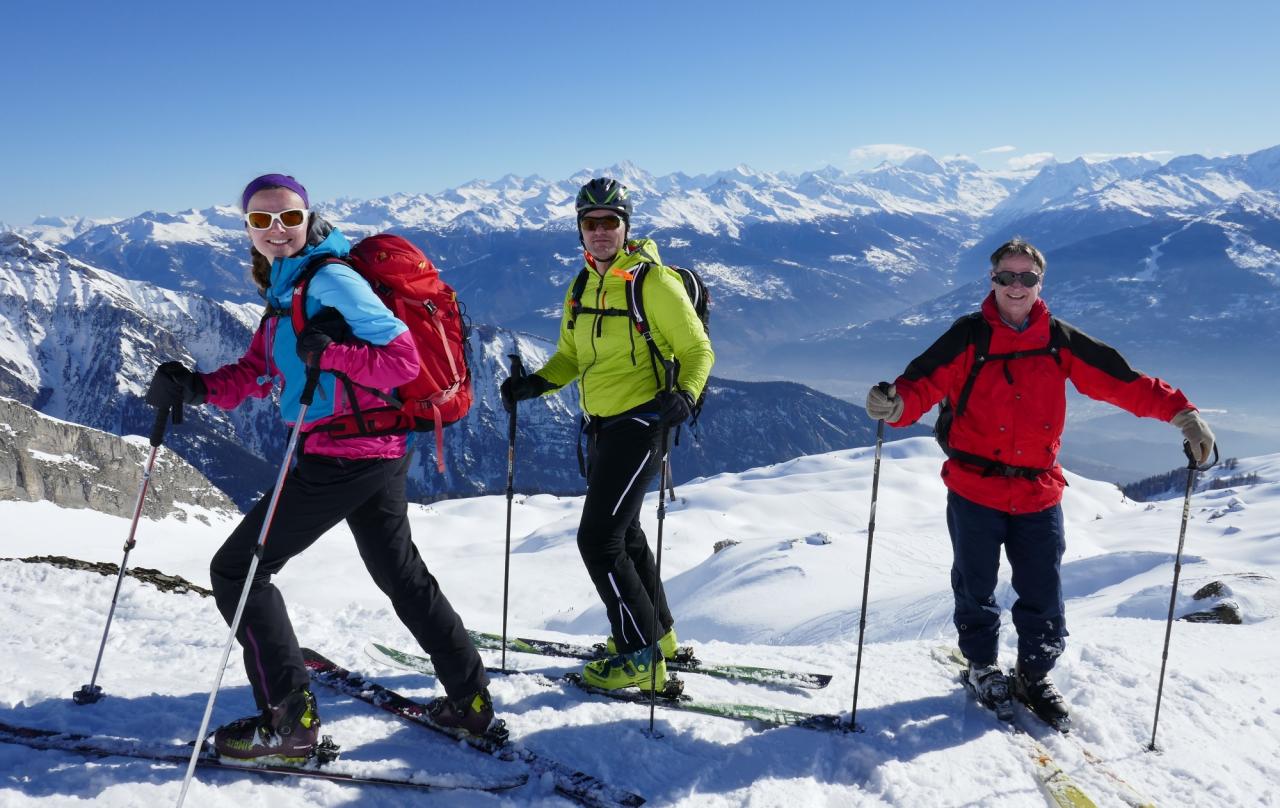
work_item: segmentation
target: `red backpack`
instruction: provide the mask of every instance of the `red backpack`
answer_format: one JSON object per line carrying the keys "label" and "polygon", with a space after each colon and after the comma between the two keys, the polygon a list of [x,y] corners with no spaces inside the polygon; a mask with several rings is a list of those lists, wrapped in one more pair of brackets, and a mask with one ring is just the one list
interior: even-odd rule
{"label": "red backpack", "polygon": [[[296,335],[306,326],[304,303],[307,288],[316,271],[328,264],[342,264],[353,268],[370,283],[378,297],[396,317],[406,324],[418,350],[420,365],[417,378],[397,388],[393,397],[364,386],[389,404],[375,409],[359,409],[351,386],[346,388],[353,412],[326,423],[322,428],[339,438],[393,434],[414,430],[435,432],[438,470],[444,472],[442,428],[465,417],[474,397],[466,357],[469,328],[453,289],[441,279],[438,270],[418,248],[400,236],[379,233],[357,242],[344,259],[329,257],[306,266],[295,286],[290,317]],[[355,385],[348,377],[338,374],[344,385]]]}

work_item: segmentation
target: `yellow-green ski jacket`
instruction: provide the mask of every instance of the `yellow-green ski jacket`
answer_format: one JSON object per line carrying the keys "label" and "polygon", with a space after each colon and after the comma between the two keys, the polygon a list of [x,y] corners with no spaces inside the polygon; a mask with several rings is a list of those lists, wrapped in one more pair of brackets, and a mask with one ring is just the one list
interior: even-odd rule
{"label": "yellow-green ski jacket", "polygon": [[[581,408],[591,417],[606,417],[623,413],[653,399],[661,388],[647,346],[630,317],[580,313],[572,329],[572,283],[566,293],[556,353],[536,373],[557,388],[579,379]],[[715,358],[710,340],[690,301],[678,273],[661,265],[656,245],[650,239],[629,240],[610,269],[603,276],[591,267],[581,301],[584,308],[627,310],[626,286],[631,270],[646,262],[653,265],[644,281],[641,294],[654,340],[664,358],[679,360],[677,387],[697,399],[705,386]]]}

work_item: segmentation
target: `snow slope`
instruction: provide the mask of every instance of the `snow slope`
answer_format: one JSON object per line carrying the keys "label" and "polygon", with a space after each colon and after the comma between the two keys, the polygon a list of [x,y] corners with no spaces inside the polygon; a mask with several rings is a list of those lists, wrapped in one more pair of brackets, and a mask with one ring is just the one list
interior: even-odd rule
{"label": "snow slope", "polygon": [[[1026,751],[990,715],[972,706],[930,651],[953,642],[939,452],[929,439],[909,439],[884,447],[858,717],[866,733],[844,735],[758,727],[720,719],[658,710],[659,741],[646,736],[647,710],[542,687],[520,677],[496,678],[491,690],[515,737],[532,748],[665,805],[1044,806]],[[1259,473],[1258,485],[1198,493],[1194,496],[1177,607],[1179,614],[1206,607],[1190,595],[1208,581],[1221,581],[1246,618],[1243,625],[1175,623],[1159,728],[1160,753],[1147,753],[1182,500],[1127,502],[1113,486],[1072,475],[1065,502],[1069,541],[1064,567],[1071,638],[1055,677],[1075,711],[1075,738],[1041,737],[1060,764],[1099,805],[1119,804],[1119,787],[1086,761],[1077,739],[1156,805],[1280,805],[1280,699],[1275,693],[1280,605],[1280,455],[1242,460],[1232,474]],[[688,691],[707,700],[752,702],[849,715],[874,452],[856,448],[693,482],[679,488],[664,527],[663,567],[682,640],[696,642],[703,658],[829,671],[838,675],[826,690],[793,692],[688,676]],[[125,582],[99,680],[109,697],[94,706],[75,707],[68,695],[88,680],[115,579],[34,564],[0,560],[0,722],[182,742],[195,733],[227,632],[208,598],[163,593],[131,579]],[[362,655],[369,639],[412,649],[412,642],[364,572],[344,527],[326,536],[278,576],[301,641],[412,696],[437,693],[434,679],[378,666]],[[575,548],[578,498],[519,497],[513,512],[511,632],[596,640],[607,627]],[[504,497],[486,497],[413,507],[413,526],[424,556],[470,627],[497,631],[501,625]],[[88,762],[78,756],[0,744],[0,806],[147,806],[175,801],[183,771],[114,758]],[[473,805],[560,805],[547,784],[536,781],[501,797],[407,792],[199,772],[187,804],[204,806]],[[318,688],[325,725],[354,762],[392,759],[400,769],[484,774],[498,763]],[[52,554],[118,563],[128,522],[87,511],[63,511],[48,503],[0,503],[3,556]],[[232,523],[144,522],[130,562],[208,584],[207,562]],[[247,684],[234,654],[215,708],[215,724],[252,711]],[[508,664],[569,671],[569,663],[511,654]],[[1012,664],[1015,644],[1007,627],[1001,653]],[[1006,610],[1014,597],[1005,583],[998,598]],[[654,507],[648,507],[645,530],[655,537]],[[713,544],[726,538],[740,543],[713,554]]]}

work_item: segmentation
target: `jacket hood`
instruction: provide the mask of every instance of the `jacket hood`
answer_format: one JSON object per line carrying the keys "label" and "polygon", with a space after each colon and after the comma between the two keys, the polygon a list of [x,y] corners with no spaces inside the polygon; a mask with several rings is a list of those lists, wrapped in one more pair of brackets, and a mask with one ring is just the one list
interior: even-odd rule
{"label": "jacket hood", "polygon": [[273,260],[270,276],[270,285],[265,294],[268,303],[274,307],[285,308],[289,306],[293,288],[302,270],[311,260],[328,256],[343,258],[350,252],[351,243],[338,229],[334,229],[317,245],[309,245],[296,255]]}
{"label": "jacket hood", "polygon": [[619,264],[628,267],[646,263],[661,265],[661,261],[657,245],[651,238],[628,240],[624,246],[621,255],[615,262],[615,267]]}

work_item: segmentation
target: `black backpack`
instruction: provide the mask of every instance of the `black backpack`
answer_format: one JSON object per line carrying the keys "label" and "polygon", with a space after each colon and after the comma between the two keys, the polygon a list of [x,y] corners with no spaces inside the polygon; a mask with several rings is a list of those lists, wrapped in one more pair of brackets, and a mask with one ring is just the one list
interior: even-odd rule
{"label": "black backpack", "polygon": [[984,476],[1011,476],[1032,479],[1049,470],[1007,464],[953,448],[948,443],[949,433],[954,420],[964,414],[974,385],[980,372],[992,361],[1003,360],[1007,363],[1002,366],[1007,380],[1012,384],[1013,380],[1007,365],[1008,361],[1049,354],[1060,366],[1061,362],[1060,350],[1067,340],[1056,318],[1050,318],[1048,344],[1042,348],[999,354],[990,354],[991,327],[979,311],[960,319],[968,325],[970,342],[974,347],[974,362],[954,406],[945,397],[939,406],[939,414],[934,426],[934,436],[948,458],[982,469]]}
{"label": "black backpack", "polygon": [[[604,316],[628,316],[649,347],[651,362],[659,390],[666,384],[658,365],[663,359],[653,339],[644,307],[642,290],[644,281],[653,265],[646,262],[631,270],[632,279],[626,282],[628,309],[596,309],[583,306],[581,300],[588,282],[590,269],[583,267],[573,284],[570,301],[571,315],[568,328],[574,329],[579,314],[594,314]],[[705,331],[709,334],[709,314],[710,300],[708,288],[700,275],[691,269],[671,266],[672,270],[680,275],[687,295]],[[690,419],[690,426],[696,423],[705,401],[707,390],[706,385],[694,405]]]}

